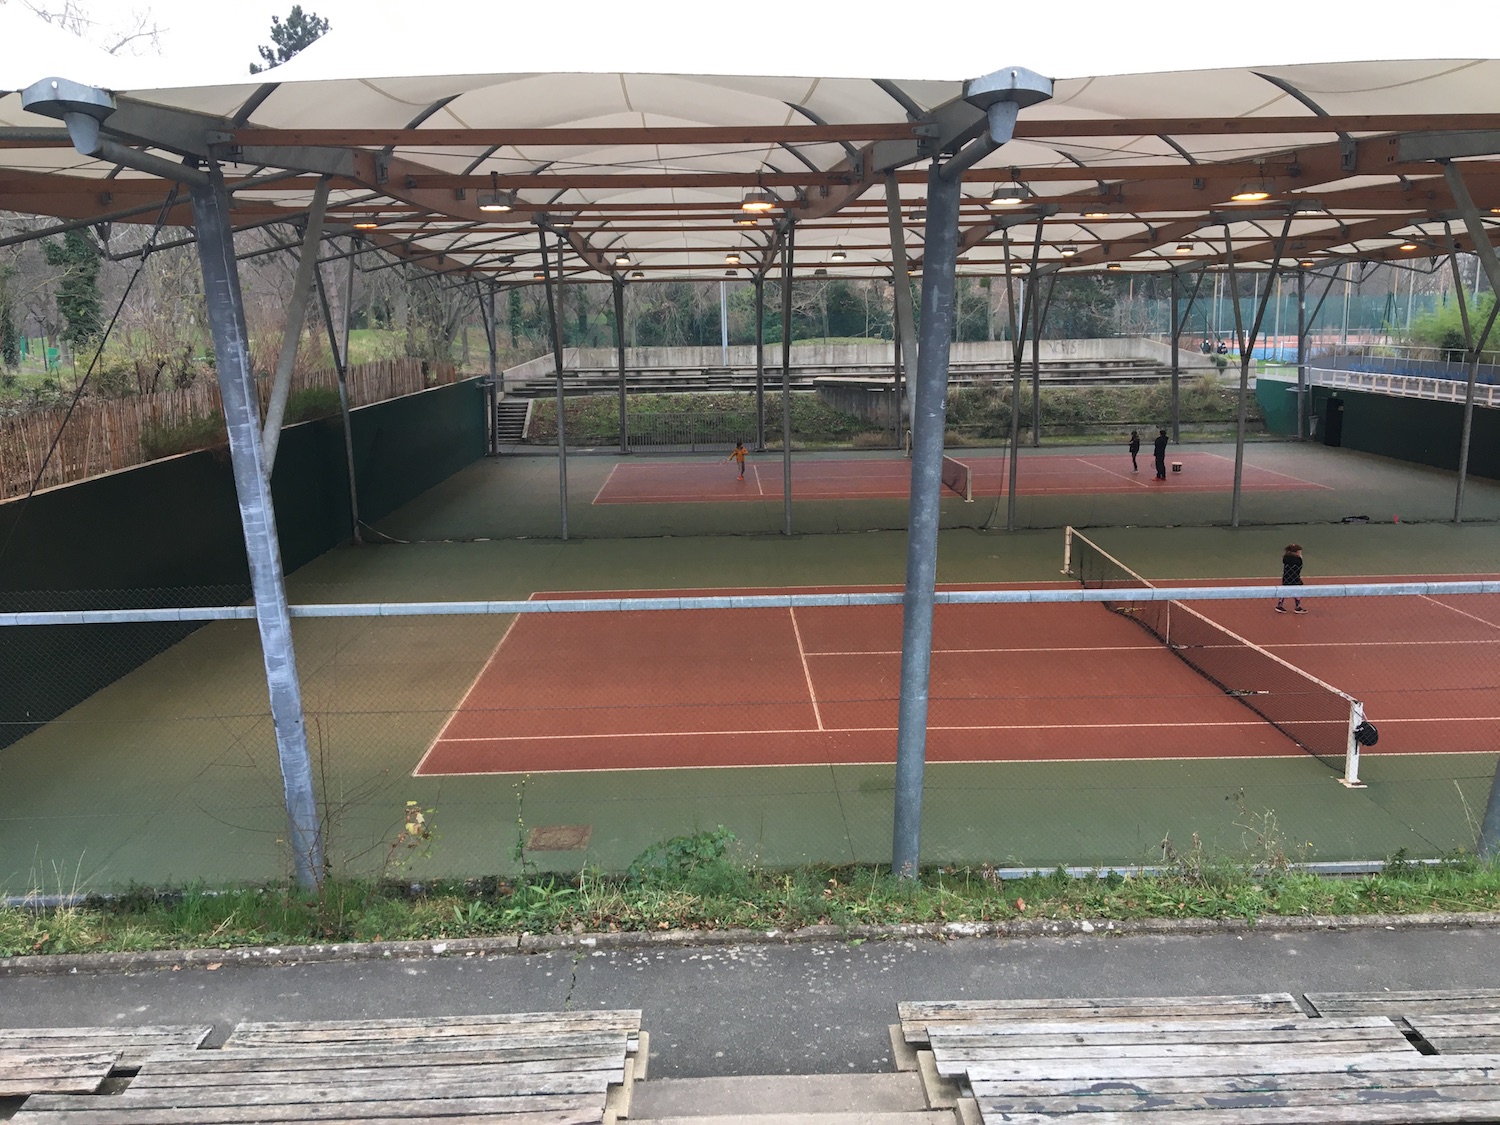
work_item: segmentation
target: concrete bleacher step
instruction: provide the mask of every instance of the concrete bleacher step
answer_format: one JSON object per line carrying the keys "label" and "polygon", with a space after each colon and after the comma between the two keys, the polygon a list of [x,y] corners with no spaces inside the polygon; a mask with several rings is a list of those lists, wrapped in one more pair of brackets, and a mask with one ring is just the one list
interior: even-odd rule
{"label": "concrete bleacher step", "polygon": [[853,1075],[748,1076],[689,1079],[656,1079],[634,1085],[630,1119],[633,1125],[726,1125],[730,1122],[750,1120],[759,1125],[953,1125],[956,1119],[951,1109],[930,1110],[918,1075],[909,1072]]}

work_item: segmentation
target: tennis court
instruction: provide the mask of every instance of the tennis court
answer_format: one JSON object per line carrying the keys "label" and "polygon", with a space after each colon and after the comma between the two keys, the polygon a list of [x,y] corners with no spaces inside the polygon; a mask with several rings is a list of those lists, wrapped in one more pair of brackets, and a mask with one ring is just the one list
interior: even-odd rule
{"label": "tennis court", "polygon": [[[927,749],[932,762],[1019,762],[1304,756],[1310,749],[1337,766],[1347,732],[1348,708],[1276,667],[1275,656],[1359,699],[1382,733],[1375,753],[1493,752],[1500,730],[1496,677],[1500,664],[1500,596],[1310,600],[1315,611],[1303,617],[1271,613],[1269,600],[1195,603],[1184,613],[1208,618],[1209,635],[1169,645],[1101,604],[970,604],[937,606]],[[731,766],[887,763],[895,760],[901,625],[900,605],[522,615],[516,619],[415,770],[417,776]],[[1215,683],[1185,649],[1190,645],[1230,668]],[[1237,691],[1228,681],[1243,676],[1259,685],[1269,663],[1274,673],[1266,686]],[[1245,696],[1274,694],[1273,707]]]}
{"label": "tennis court", "polygon": [[[1233,457],[1197,450],[1169,453],[1168,462],[1182,466],[1164,482],[1155,480],[1150,455],[1141,455],[1139,472],[1132,472],[1128,456],[1115,453],[1075,455],[1025,453],[1018,458],[1017,495],[1147,494],[1153,491],[1208,493],[1231,492],[1233,485]],[[594,497],[594,505],[755,501],[780,498],[784,487],[781,457],[771,454],[748,460],[744,480],[738,479],[736,466],[713,460],[625,461],[615,465]],[[795,500],[904,499],[909,495],[911,462],[895,455],[881,458],[799,460],[792,472],[792,489]],[[967,470],[973,497],[1006,495],[1009,483],[1009,457],[993,451],[956,452],[947,461]],[[1243,489],[1254,492],[1330,491],[1329,486],[1280,471],[1247,464],[1243,473]],[[945,483],[958,495],[966,491],[961,477],[945,471]]]}

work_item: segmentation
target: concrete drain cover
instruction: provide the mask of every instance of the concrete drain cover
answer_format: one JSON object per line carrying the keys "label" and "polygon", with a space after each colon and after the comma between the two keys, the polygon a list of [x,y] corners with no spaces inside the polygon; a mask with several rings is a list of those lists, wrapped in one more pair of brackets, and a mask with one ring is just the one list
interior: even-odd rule
{"label": "concrete drain cover", "polygon": [[531,830],[527,849],[535,851],[562,851],[583,850],[588,846],[592,827],[585,825],[553,825],[536,827]]}

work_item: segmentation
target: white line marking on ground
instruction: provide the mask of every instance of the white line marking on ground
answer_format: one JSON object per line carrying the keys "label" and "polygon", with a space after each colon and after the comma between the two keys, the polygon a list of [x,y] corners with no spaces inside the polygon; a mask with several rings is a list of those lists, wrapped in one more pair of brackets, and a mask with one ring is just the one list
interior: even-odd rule
{"label": "white line marking on ground", "polygon": [[1446,604],[1426,594],[1418,596],[1423,600],[1431,602],[1440,607],[1481,623],[1491,628],[1500,629],[1500,624],[1456,608]]}
{"label": "white line marking on ground", "polygon": [[789,607],[789,611],[796,641],[800,660],[802,664],[818,730],[822,731],[824,727],[805,649],[802,641],[794,607]]}
{"label": "white line marking on ground", "polygon": [[[1315,488],[1327,490],[1334,490],[1333,486],[1307,480],[1288,473],[1270,469],[1257,465],[1252,465],[1246,460],[1245,466],[1256,470],[1256,471],[1278,476]],[[1205,457],[1213,457],[1233,464],[1233,459],[1222,454],[1206,451],[1196,451],[1197,455]]]}
{"label": "white line marking on ground", "polygon": [[1088,458],[1078,456],[1075,461],[1124,480],[1140,488],[1149,488],[1137,474],[1127,474],[1100,464]]}
{"label": "white line marking on ground", "polygon": [[595,496],[591,501],[591,505],[597,505],[601,502],[600,498],[608,488],[613,479],[615,474],[620,469],[620,463],[616,463],[611,469],[609,474],[596,492]]}
{"label": "white line marking on ground", "polygon": [[434,739],[414,767],[409,776],[418,776],[427,759],[441,742],[445,741],[445,733],[455,720],[481,679],[492,665],[502,647],[523,615],[516,614],[489,656],[473,679],[457,705],[453,708]]}

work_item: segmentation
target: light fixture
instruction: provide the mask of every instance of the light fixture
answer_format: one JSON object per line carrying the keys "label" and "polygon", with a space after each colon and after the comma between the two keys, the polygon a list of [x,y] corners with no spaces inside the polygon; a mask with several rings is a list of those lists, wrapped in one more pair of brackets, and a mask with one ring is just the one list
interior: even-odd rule
{"label": "light fixture", "polygon": [[1109,212],[1097,211],[1084,212],[1081,217],[1085,219],[1089,219],[1096,220],[1110,218]]}
{"label": "light fixture", "polygon": [[637,269],[631,273],[631,277],[637,279],[641,279],[646,276],[645,271]]}
{"label": "light fixture", "polygon": [[532,279],[541,281],[546,280],[547,274],[542,270],[539,269],[534,271]]}
{"label": "light fixture", "polygon": [[1118,262],[1109,262],[1106,266],[1107,271],[1118,271],[1122,269],[1122,264]]}
{"label": "light fixture", "polygon": [[352,227],[356,230],[372,230],[378,228],[379,223],[373,219],[361,219],[353,222]]}
{"label": "light fixture", "polygon": [[1495,207],[1490,209],[1490,214],[1500,215],[1500,207]]}
{"label": "light fixture", "polygon": [[1061,247],[1060,253],[1062,257],[1066,259],[1075,256],[1078,251],[1077,246],[1072,244]]}
{"label": "light fixture", "polygon": [[1240,189],[1231,196],[1230,200],[1234,202],[1259,202],[1270,198],[1274,192],[1274,186],[1270,181],[1264,180],[1248,181],[1241,185]]}
{"label": "light fixture", "polygon": [[745,193],[740,207],[743,211],[753,213],[762,213],[771,211],[776,206],[776,200],[766,189],[757,187]]}
{"label": "light fixture", "polygon": [[820,267],[813,270],[813,277],[828,277],[828,269]]}
{"label": "light fixture", "polygon": [[1029,190],[1023,185],[1016,182],[1006,182],[995,185],[988,202],[990,206],[1011,206],[1018,205],[1026,201],[1030,194]]}
{"label": "light fixture", "polygon": [[627,267],[632,263],[627,253],[621,252],[616,254],[613,259],[613,264],[617,267]]}
{"label": "light fixture", "polygon": [[727,265],[736,266],[740,265],[741,259],[738,252],[731,252],[726,254],[724,260]]}
{"label": "light fixture", "polygon": [[1316,263],[1310,259],[1303,259],[1298,262],[1299,267],[1305,269],[1312,268]]}
{"label": "light fixture", "polygon": [[1021,264],[1013,264],[1010,268],[1009,272],[1014,275],[1022,274],[1026,272],[1026,267]]}
{"label": "light fixture", "polygon": [[491,190],[476,192],[476,201],[478,208],[481,212],[498,213],[505,213],[513,210],[516,202],[516,195],[514,191],[499,190],[497,173],[491,172]]}
{"label": "light fixture", "polygon": [[907,270],[908,276],[915,276],[921,273],[921,267],[918,265],[910,265]]}
{"label": "light fixture", "polygon": [[1193,250],[1192,244],[1188,242],[1181,242],[1176,245],[1175,253],[1181,255],[1190,254]]}
{"label": "light fixture", "polygon": [[548,225],[555,229],[572,229],[575,220],[574,216],[548,215]]}
{"label": "light fixture", "polygon": [[830,260],[834,262],[841,262],[846,260],[847,256],[846,252],[841,249],[835,249],[830,255]]}
{"label": "light fixture", "polygon": [[725,270],[725,277],[736,277],[737,275],[736,271],[732,269]]}
{"label": "light fixture", "polygon": [[915,208],[909,214],[909,220],[912,222],[918,222],[925,221],[926,216],[926,212],[925,208]]}
{"label": "light fixture", "polygon": [[1418,245],[1415,242],[1407,241],[1400,244],[1399,249],[1402,251],[1414,251],[1418,249]]}

